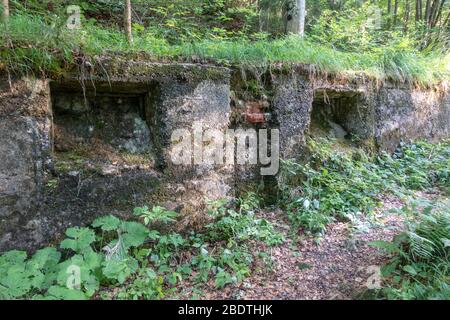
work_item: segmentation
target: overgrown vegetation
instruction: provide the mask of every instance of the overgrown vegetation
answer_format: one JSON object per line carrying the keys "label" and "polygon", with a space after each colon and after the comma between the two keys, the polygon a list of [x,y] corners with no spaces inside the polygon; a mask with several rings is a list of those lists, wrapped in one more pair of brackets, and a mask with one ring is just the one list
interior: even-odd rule
{"label": "overgrown vegetation", "polygon": [[332,11],[321,3],[322,11],[314,4],[313,12],[318,12],[309,22],[307,37],[303,39],[295,35],[275,38],[270,34],[258,28],[260,10],[253,1],[238,2],[193,0],[189,2],[183,1],[141,1],[135,3],[133,30],[135,40],[131,45],[120,28],[123,3],[108,1],[80,1],[82,12],[82,29],[69,31],[66,26],[68,15],[66,9],[68,2],[54,3],[50,1],[46,5],[36,1],[28,1],[24,4],[18,1],[11,1],[12,12],[8,22],[0,24],[1,65],[14,72],[31,72],[50,73],[57,76],[98,55],[107,53],[166,61],[206,61],[243,66],[249,65],[263,67],[280,62],[313,64],[318,72],[337,74],[349,78],[363,74],[382,81],[388,80],[426,85],[438,82],[449,77],[450,55],[445,41],[435,40],[432,47],[422,48],[419,32],[413,32],[411,28],[406,32],[390,27],[384,19],[381,30],[372,30],[367,24],[373,12],[373,7],[356,5],[340,8],[340,12]]}
{"label": "overgrown vegetation", "polygon": [[419,299],[433,299],[446,300],[450,299],[450,269],[449,265],[450,251],[450,219],[449,202],[433,203],[421,201],[413,203],[403,208],[399,213],[406,216],[406,231],[395,237],[392,242],[374,241],[373,245],[382,249],[393,256],[389,264],[382,269],[382,274],[387,280],[387,285],[379,294],[389,299],[402,299],[406,300]]}
{"label": "overgrown vegetation", "polygon": [[430,144],[423,141],[408,145],[403,144],[392,156],[386,153],[370,158],[359,149],[348,149],[337,150],[335,142],[323,139],[310,139],[308,145],[310,155],[305,165],[291,161],[286,161],[283,166],[282,178],[281,205],[286,208],[290,219],[293,224],[315,234],[323,234],[328,223],[335,219],[344,219],[352,221],[354,216],[360,213],[370,214],[379,202],[378,195],[389,192],[398,195],[407,194],[412,190],[420,190],[437,186],[450,195],[449,183],[450,167],[450,141],[445,141],[439,144]]}
{"label": "overgrown vegetation", "polygon": [[[261,200],[255,193],[249,193],[235,204],[219,201],[210,203],[209,214],[211,221],[199,232],[174,233],[171,227],[178,215],[161,207],[135,208],[134,215],[143,222],[124,221],[112,216],[99,217],[90,227],[69,229],[58,248],[50,247],[39,250],[29,258],[25,252],[11,251],[0,256],[0,297],[8,299],[87,299],[91,298],[112,299],[163,299],[181,295],[180,287],[193,288],[189,295],[200,298],[202,283],[219,288],[229,285],[237,285],[254,272],[257,260],[270,269],[271,264],[269,248],[285,243],[284,236],[268,221],[257,216]],[[379,203],[379,195],[386,193],[408,195],[412,190],[438,188],[449,195],[450,140],[437,144],[421,142],[401,146],[393,156],[386,154],[369,157],[360,149],[337,148],[336,141],[310,140],[308,144],[309,151],[308,164],[304,165],[291,161],[284,163],[281,181],[281,206],[285,208],[294,231],[300,229],[317,236],[323,235],[329,222],[335,219],[357,221],[360,216],[370,214]],[[448,202],[441,204],[422,204],[402,209],[407,218],[406,230],[391,243],[379,242],[373,243],[393,254],[393,260],[382,270],[386,280],[385,288],[378,293],[380,298],[404,299],[449,298],[448,248],[450,236]]]}
{"label": "overgrown vegetation", "polygon": [[[19,74],[33,73],[53,77],[59,77],[91,62],[99,55],[123,56],[129,59],[204,62],[248,68],[266,68],[279,63],[297,63],[311,65],[311,72],[348,78],[356,77],[426,86],[433,85],[450,78],[449,28],[450,8],[448,1],[433,1],[433,12],[416,12],[415,18],[409,1],[397,1],[394,9],[391,1],[309,1],[306,36],[286,34],[287,0],[260,1],[246,0],[133,0],[133,44],[123,31],[124,0],[62,1],[10,0],[11,15],[0,23],[0,71]],[[270,265],[270,254],[265,249],[282,244],[285,240],[270,222],[258,216],[259,200],[257,194],[249,194],[235,205],[221,201],[210,204],[210,222],[200,232],[174,232],[172,226],[178,214],[161,207],[135,208],[134,215],[142,222],[121,220],[112,216],[99,217],[90,227],[69,228],[60,246],[41,249],[30,257],[25,252],[11,251],[0,256],[0,299],[161,299],[181,296],[180,287],[187,283],[193,288],[192,296],[201,295],[202,284],[219,288],[240,283],[253,272],[257,259]],[[335,220],[356,221],[362,215],[370,215],[380,203],[380,195],[388,193],[402,197],[416,190],[436,188],[449,196],[450,140],[437,144],[419,142],[402,146],[393,154],[370,155],[364,150],[352,148],[337,148],[335,141],[310,139],[308,143],[308,153],[303,162],[285,161],[280,179],[280,205],[285,211],[294,231],[303,231],[318,237],[323,236],[329,223]],[[448,204],[423,204],[402,209],[407,218],[406,230],[391,243],[381,241],[373,244],[393,254],[392,262],[384,268],[387,287],[380,292],[381,298],[402,299],[449,299],[449,274],[448,267],[450,230]],[[67,28],[67,5],[81,6],[81,28],[74,30]],[[67,154],[67,162],[80,160],[78,154]],[[46,187],[55,188],[58,181],[50,180]],[[123,161],[138,162],[143,159],[123,159]],[[68,166],[63,160],[59,165]]]}
{"label": "overgrown vegetation", "polygon": [[[450,140],[435,144],[420,142],[412,144],[403,144],[392,156],[386,153],[369,159],[361,150],[340,148],[336,142],[321,139],[310,140],[308,144],[310,154],[306,165],[290,161],[285,162],[282,177],[282,200],[280,204],[285,207],[292,225],[319,237],[326,231],[327,224],[336,219],[357,223],[361,215],[371,214],[378,205],[380,195],[388,193],[404,198],[415,190],[429,190],[437,187],[443,194],[450,195]],[[450,214],[448,201],[431,203],[424,200],[420,202],[414,202],[393,213],[405,215],[406,219],[405,223],[406,231],[395,237],[392,243],[381,241],[372,243],[393,255],[391,262],[382,268],[382,275],[386,278],[385,287],[377,293],[376,298],[399,299],[450,299],[449,276]]]}
{"label": "overgrown vegetation", "polygon": [[[253,211],[257,209],[258,201],[256,195],[250,194],[239,202],[239,211],[225,207],[225,203],[212,203],[210,211],[212,221],[202,233],[179,234],[174,232],[160,233],[155,228],[155,224],[171,224],[176,214],[160,207],[148,208],[136,208],[134,213],[143,220],[144,224],[133,221],[124,221],[112,216],[104,216],[94,221],[90,227],[79,227],[71,228],[66,231],[67,238],[61,242],[59,249],[52,247],[41,249],[28,259],[26,252],[16,251],[7,252],[0,257],[0,299],[89,299],[95,296],[105,299],[161,299],[177,293],[177,285],[185,281],[197,284],[212,282],[218,288],[240,282],[251,273],[251,267],[255,259],[259,259],[261,255],[250,248],[253,241],[265,243],[268,247],[281,244],[285,239],[265,220],[255,218]],[[118,287],[117,291],[110,290]]]}

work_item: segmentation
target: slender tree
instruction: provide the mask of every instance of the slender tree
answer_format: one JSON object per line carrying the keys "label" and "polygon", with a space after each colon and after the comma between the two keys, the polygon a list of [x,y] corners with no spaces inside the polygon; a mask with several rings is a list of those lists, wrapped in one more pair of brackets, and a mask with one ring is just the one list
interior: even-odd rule
{"label": "slender tree", "polygon": [[408,32],[408,28],[410,19],[411,9],[411,5],[410,0],[405,0],[405,6],[404,23],[404,31],[405,33]]}
{"label": "slender tree", "polygon": [[430,27],[434,28],[437,24],[438,23],[442,13],[446,0],[435,0],[432,7],[432,13],[430,21]]}
{"label": "slender tree", "polygon": [[440,1],[441,0],[434,0],[432,4],[428,23],[429,27],[433,27],[434,22],[437,14]]}
{"label": "slender tree", "polygon": [[395,0],[394,5],[394,28],[397,24],[398,11],[399,7],[399,0]]}
{"label": "slender tree", "polygon": [[2,1],[3,7],[3,19],[6,20],[8,19],[10,11],[9,13],[9,0],[4,0]]}
{"label": "slender tree", "polygon": [[124,19],[125,26],[125,30],[127,37],[129,43],[132,44],[133,42],[132,28],[131,21],[132,21],[131,16],[131,2],[130,0],[126,0],[125,10]]}
{"label": "slender tree", "polygon": [[306,0],[294,0],[291,5],[288,11],[287,32],[290,33],[299,34],[303,38],[305,30],[306,8]]}
{"label": "slender tree", "polygon": [[431,0],[426,0],[425,15],[425,20],[428,26],[429,23],[431,11]]}
{"label": "slender tree", "polygon": [[422,20],[422,0],[416,0],[416,22],[418,22]]}

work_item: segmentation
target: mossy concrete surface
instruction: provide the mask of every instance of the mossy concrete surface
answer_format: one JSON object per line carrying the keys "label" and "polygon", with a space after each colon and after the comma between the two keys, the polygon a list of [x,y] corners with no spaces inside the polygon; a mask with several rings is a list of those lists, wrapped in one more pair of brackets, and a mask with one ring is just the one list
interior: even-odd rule
{"label": "mossy concrete surface", "polygon": [[200,122],[204,129],[215,129],[223,132],[230,128],[280,129],[280,154],[282,159],[301,158],[307,136],[315,133],[319,123],[320,132],[341,139],[344,146],[352,146],[347,141],[363,143],[369,151],[393,151],[402,140],[448,138],[450,123],[450,92],[445,85],[427,90],[358,81],[348,82],[318,78],[305,66],[281,65],[270,70],[235,70],[207,65],[174,63],[168,64],[139,61],[127,61],[119,58],[99,57],[92,63],[82,63],[78,72],[56,80],[0,76],[0,252],[12,249],[33,250],[61,236],[67,227],[88,224],[99,215],[115,214],[130,219],[133,207],[144,205],[162,205],[181,213],[179,225],[189,228],[204,222],[207,201],[234,197],[250,187],[261,189],[273,198],[277,193],[277,177],[265,179],[259,175],[259,165],[175,165],[171,160],[171,135],[175,130],[186,129],[191,133],[193,123]]}

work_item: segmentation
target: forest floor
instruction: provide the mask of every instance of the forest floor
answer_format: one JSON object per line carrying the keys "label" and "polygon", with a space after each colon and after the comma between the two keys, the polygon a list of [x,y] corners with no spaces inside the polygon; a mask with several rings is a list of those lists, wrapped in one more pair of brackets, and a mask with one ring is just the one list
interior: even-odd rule
{"label": "forest floor", "polygon": [[[327,228],[326,234],[320,239],[315,239],[309,236],[298,236],[297,240],[293,240],[289,225],[285,220],[285,216],[280,209],[261,212],[262,216],[276,225],[278,230],[284,233],[287,240],[283,245],[271,249],[271,258],[269,264],[269,269],[262,267],[239,285],[218,290],[211,284],[199,288],[203,293],[200,299],[291,300],[313,300],[336,299],[341,300],[370,298],[370,286],[376,285],[377,278],[380,268],[388,262],[389,256],[383,255],[377,248],[370,246],[370,242],[379,240],[390,241],[403,230],[403,217],[391,210],[403,208],[405,202],[393,196],[383,196],[380,200],[383,204],[369,217],[361,218],[357,223],[339,222],[331,223]],[[417,192],[416,197],[432,200],[439,196],[432,192]],[[189,290],[187,285],[185,293],[189,298]]]}

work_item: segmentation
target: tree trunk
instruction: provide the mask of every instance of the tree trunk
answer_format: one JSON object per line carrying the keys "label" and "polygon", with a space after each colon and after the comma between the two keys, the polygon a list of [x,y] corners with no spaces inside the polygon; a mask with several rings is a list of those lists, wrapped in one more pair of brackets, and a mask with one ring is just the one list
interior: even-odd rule
{"label": "tree trunk", "polygon": [[259,25],[259,32],[263,32],[265,29],[265,20],[267,12],[267,8],[263,7],[260,0],[258,2],[259,18],[259,22],[258,27]]}
{"label": "tree trunk", "polygon": [[433,29],[436,26],[441,16],[446,0],[440,0],[442,1],[436,0],[434,4],[433,5],[433,9],[431,17],[430,25]]}
{"label": "tree trunk", "polygon": [[422,0],[416,0],[416,22],[418,22],[422,20]]}
{"label": "tree trunk", "polygon": [[259,31],[262,32],[273,32],[277,29],[271,25],[271,14],[273,14],[271,6],[265,2],[258,0],[259,20]]}
{"label": "tree trunk", "polygon": [[431,5],[431,0],[427,0],[426,2],[425,15],[425,21],[428,26],[429,24],[430,19]]}
{"label": "tree trunk", "polygon": [[300,13],[299,22],[299,33],[301,37],[303,37],[305,32],[306,11],[306,0],[299,0],[299,15]]}
{"label": "tree trunk", "polygon": [[399,5],[399,0],[395,0],[394,9],[394,28],[397,24],[398,11]]}
{"label": "tree trunk", "polygon": [[409,25],[411,10],[410,0],[404,0],[406,1],[405,6],[404,26],[404,32],[407,33]]}
{"label": "tree trunk", "polygon": [[8,18],[10,13],[9,10],[9,0],[4,0],[2,1],[3,7],[3,20],[5,20],[5,22]]}
{"label": "tree trunk", "polygon": [[440,0],[434,0],[431,7],[431,11],[430,11],[428,23],[429,27],[433,27],[433,23],[439,6]]}
{"label": "tree trunk", "polygon": [[287,17],[288,21],[287,22],[287,32],[297,34],[303,37],[304,35],[305,29],[306,7],[306,0],[295,0],[289,9]]}
{"label": "tree trunk", "polygon": [[125,14],[124,16],[125,26],[125,30],[127,37],[129,43],[132,44],[133,42],[132,28],[131,21],[131,2],[130,0],[126,0]]}

